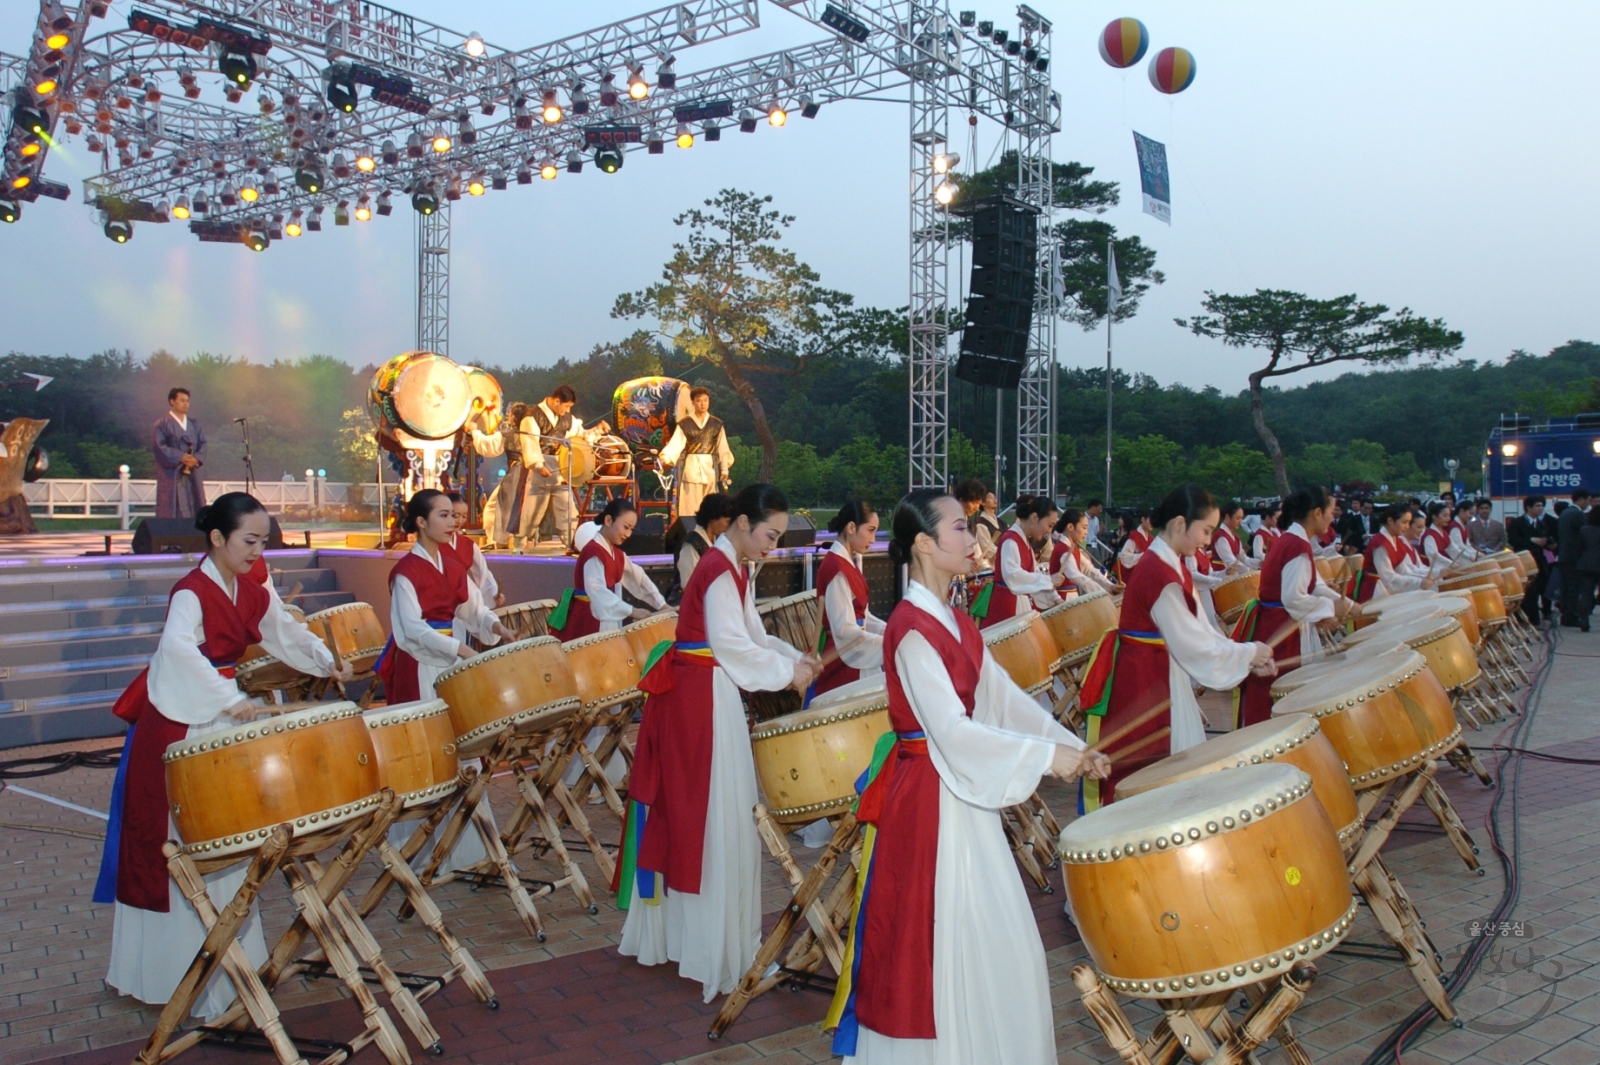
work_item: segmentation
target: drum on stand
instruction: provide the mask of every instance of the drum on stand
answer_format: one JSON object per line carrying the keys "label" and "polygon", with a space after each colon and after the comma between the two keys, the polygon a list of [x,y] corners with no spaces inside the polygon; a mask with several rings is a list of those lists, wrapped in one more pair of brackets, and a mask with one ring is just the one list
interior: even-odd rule
{"label": "drum on stand", "polygon": [[503,391],[497,379],[486,370],[473,366],[461,366],[466,377],[471,397],[471,405],[467,426],[476,426],[482,433],[491,434],[498,431],[503,413]]}
{"label": "drum on stand", "polygon": [[430,804],[456,791],[459,777],[456,738],[447,703],[440,698],[373,708],[363,714],[377,758],[379,786],[392,789],[404,809]]}
{"label": "drum on stand", "polygon": [[484,753],[508,727],[525,734],[547,733],[577,713],[581,704],[577,685],[560,642],[552,637],[540,637],[497,647],[454,665],[439,676],[434,689],[448,705],[459,755],[465,757]]}
{"label": "drum on stand", "polygon": [[1151,999],[1177,999],[1228,991],[1281,976],[1297,961],[1314,959],[1339,944],[1354,923],[1356,905],[1335,826],[1314,794],[1312,777],[1294,765],[1275,762],[1187,779],[1112,803],[1073,822],[1061,832],[1060,850],[1071,911],[1101,981],[1123,995]]}
{"label": "drum on stand", "polygon": [[502,606],[492,610],[495,616],[511,634],[511,639],[505,642],[518,642],[549,635],[547,619],[549,614],[557,605],[557,599],[541,599]]}
{"label": "drum on stand", "polygon": [[375,609],[369,604],[357,602],[334,607],[307,616],[306,622],[313,632],[321,636],[338,660],[352,666],[357,676],[371,672],[387,641],[387,635]]}
{"label": "drum on stand", "polygon": [[1271,693],[1273,700],[1280,699],[1289,692],[1305,686],[1330,674],[1344,670],[1355,663],[1368,660],[1391,653],[1397,649],[1410,650],[1399,638],[1391,641],[1370,640],[1342,649],[1339,653],[1326,656],[1279,675],[1272,680]]}
{"label": "drum on stand", "polygon": [[813,640],[823,607],[822,599],[815,590],[810,590],[758,604],[758,613],[767,632],[777,637],[803,653],[817,649],[807,645]]}
{"label": "drum on stand", "polygon": [[767,721],[750,734],[757,774],[772,817],[781,824],[796,826],[847,812],[856,799],[855,782],[868,767],[877,739],[890,729],[887,691],[883,677],[873,677],[847,684],[817,697],[807,710]]}
{"label": "drum on stand", "polygon": [[632,476],[632,453],[626,440],[616,435],[603,435],[596,440],[593,446],[595,466],[595,476],[601,478],[626,478]]}
{"label": "drum on stand", "polygon": [[[1038,614],[1028,611],[1022,615],[983,629],[982,637],[989,652],[1017,685],[1033,696],[1047,689],[1054,683],[1051,668],[1056,659],[1054,642],[1042,625],[1036,631],[1035,624],[1039,618]],[[1040,645],[1039,632],[1051,643],[1048,649]]]}
{"label": "drum on stand", "polygon": [[258,851],[278,824],[289,823],[297,835],[316,834],[374,812],[381,800],[377,755],[360,708],[351,702],[321,703],[173,743],[163,754],[170,813],[185,853],[208,861]]}
{"label": "drum on stand", "polygon": [[1259,597],[1260,570],[1247,570],[1224,578],[1221,584],[1212,589],[1212,599],[1220,620],[1231,624],[1241,616],[1250,601]]}
{"label": "drum on stand", "polygon": [[258,644],[250,645],[242,655],[235,671],[235,679],[242,691],[251,696],[260,696],[279,691],[292,691],[313,683],[316,678],[301,672],[269,654]]}
{"label": "drum on stand", "polygon": [[426,440],[444,440],[453,436],[472,414],[474,394],[466,372],[447,357],[430,352],[411,351],[392,358],[376,371],[369,387],[369,401],[380,426]]}
{"label": "drum on stand", "polygon": [[1055,647],[1056,667],[1061,668],[1077,667],[1088,659],[1104,634],[1117,626],[1120,613],[1119,608],[1110,593],[1102,589],[1072,597],[1044,611],[1040,617]]}
{"label": "drum on stand", "polygon": [[596,458],[594,444],[582,437],[571,437],[564,441],[558,454],[558,464],[573,488],[584,488],[596,475]]}
{"label": "drum on stand", "polygon": [[656,646],[662,642],[676,640],[677,610],[668,610],[656,614],[646,619],[629,624],[621,630],[629,643],[635,658],[640,664],[642,670]]}
{"label": "drum on stand", "polygon": [[618,630],[579,638],[560,644],[586,711],[623,702],[639,695],[638,684],[641,676],[644,659],[638,657],[625,631]]}

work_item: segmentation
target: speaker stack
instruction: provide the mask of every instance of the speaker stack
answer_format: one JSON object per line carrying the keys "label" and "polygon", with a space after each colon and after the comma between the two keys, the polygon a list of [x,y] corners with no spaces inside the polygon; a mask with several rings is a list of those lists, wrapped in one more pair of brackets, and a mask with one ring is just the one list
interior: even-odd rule
{"label": "speaker stack", "polygon": [[957,378],[988,387],[1016,389],[1026,363],[1037,276],[1037,210],[1010,197],[995,196],[976,201],[971,207],[973,258],[970,291],[956,372]]}

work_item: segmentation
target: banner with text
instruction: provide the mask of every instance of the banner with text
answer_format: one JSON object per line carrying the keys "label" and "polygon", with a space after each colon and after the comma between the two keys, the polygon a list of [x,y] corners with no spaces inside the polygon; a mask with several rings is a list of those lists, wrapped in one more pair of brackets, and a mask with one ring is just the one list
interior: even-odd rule
{"label": "banner with text", "polygon": [[1171,221],[1171,204],[1170,183],[1165,145],[1134,131],[1134,136],[1140,172],[1144,212],[1170,225]]}

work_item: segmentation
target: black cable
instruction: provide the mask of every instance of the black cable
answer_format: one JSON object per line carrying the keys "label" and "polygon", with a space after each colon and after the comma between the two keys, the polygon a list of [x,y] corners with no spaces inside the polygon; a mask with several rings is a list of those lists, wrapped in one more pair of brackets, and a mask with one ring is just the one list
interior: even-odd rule
{"label": "black cable", "polygon": [[0,761],[0,780],[37,778],[60,773],[75,768],[115,769],[120,764],[121,748],[104,748],[91,751],[69,751],[50,755],[4,761]]}
{"label": "black cable", "polygon": [[[1559,630],[1551,629],[1545,633],[1545,656],[1523,700],[1522,710],[1513,729],[1513,743],[1509,745],[1496,744],[1491,748],[1505,755],[1497,765],[1496,779],[1500,781],[1488,817],[1491,845],[1501,862],[1506,883],[1501,898],[1489,920],[1490,925],[1506,919],[1520,897],[1520,849],[1516,838],[1520,812],[1520,768],[1527,750],[1520,745],[1540,705],[1556,647],[1560,644]],[[1425,1003],[1400,1022],[1361,1065],[1375,1065],[1391,1059],[1399,1063],[1403,1052],[1439,1015],[1431,1003]],[[1473,943],[1455,969],[1440,981],[1451,998],[1472,979],[1495,938],[1483,935]],[[1507,852],[1499,832],[1499,815],[1501,804],[1509,792],[1511,799],[1512,848]],[[1511,783],[1507,787],[1508,769]]]}

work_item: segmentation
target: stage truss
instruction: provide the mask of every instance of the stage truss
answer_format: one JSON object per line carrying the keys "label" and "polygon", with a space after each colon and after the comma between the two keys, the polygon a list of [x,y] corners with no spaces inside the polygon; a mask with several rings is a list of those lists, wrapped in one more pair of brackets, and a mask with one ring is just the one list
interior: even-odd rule
{"label": "stage truss", "polygon": [[[795,117],[848,99],[910,100],[909,485],[926,488],[948,484],[949,321],[964,310],[949,304],[949,215],[933,194],[945,180],[933,160],[949,152],[950,112],[986,117],[1004,126],[1019,148],[1018,195],[1039,210],[1042,231],[1051,224],[1051,137],[1059,129],[1060,99],[1050,87],[1051,25],[1025,5],[1009,27],[918,0],[768,0],[826,33],[819,41],[692,72],[677,70],[678,56],[697,46],[760,28],[759,0],[690,0],[529,49],[508,50],[376,4],[319,0],[89,0],[77,6],[44,0],[28,57],[0,56],[6,135],[0,196],[21,205],[71,193],[42,175],[53,146],[77,141],[101,166],[81,192],[102,223],[167,223],[181,202],[198,239],[265,246],[294,224],[312,232],[366,212],[410,211],[413,194],[436,197],[439,209],[418,217],[417,347],[448,355],[449,214],[463,195],[537,181],[542,170],[581,167],[602,142],[630,152],[658,152],[684,130],[699,139],[762,124],[776,107]],[[1018,489],[1054,493],[1055,302],[1049,240],[1041,240],[1034,322],[1018,399]],[[346,88],[357,103],[350,114],[329,104],[329,85]],[[561,121],[543,120],[550,103],[562,108]],[[635,80],[649,89],[639,100],[628,91]]]}

